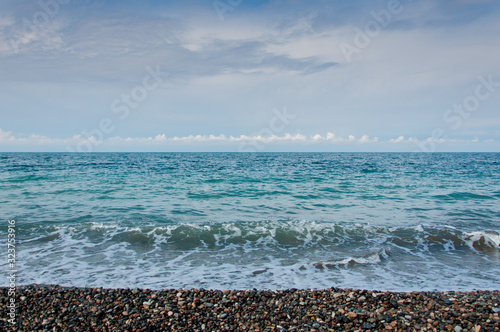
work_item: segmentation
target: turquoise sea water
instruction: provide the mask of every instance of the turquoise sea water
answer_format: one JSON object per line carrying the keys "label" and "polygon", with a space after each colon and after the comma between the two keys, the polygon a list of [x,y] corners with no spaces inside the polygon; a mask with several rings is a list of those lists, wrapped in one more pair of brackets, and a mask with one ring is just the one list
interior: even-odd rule
{"label": "turquoise sea water", "polygon": [[[451,290],[500,289],[500,154],[488,153],[433,154],[363,153],[108,153],[82,154],[46,153],[0,153],[0,189],[1,219],[0,236],[7,244],[7,220],[16,219],[18,284],[45,283],[80,286],[169,288],[270,289],[346,287],[385,290]],[[7,249],[2,267],[7,271]],[[5,277],[0,285],[8,285]]]}

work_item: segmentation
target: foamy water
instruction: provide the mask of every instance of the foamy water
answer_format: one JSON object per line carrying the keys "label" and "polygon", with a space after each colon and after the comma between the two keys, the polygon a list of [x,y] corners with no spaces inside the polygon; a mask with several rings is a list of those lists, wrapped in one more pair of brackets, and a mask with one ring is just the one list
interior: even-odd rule
{"label": "foamy water", "polygon": [[[265,289],[346,287],[397,291],[497,289],[500,282],[500,154],[289,154],[208,154],[200,153],[178,154],[53,154],[0,154],[2,220],[16,219],[18,284],[53,283],[70,286],[172,288]],[[0,235],[7,239],[6,225]]]}

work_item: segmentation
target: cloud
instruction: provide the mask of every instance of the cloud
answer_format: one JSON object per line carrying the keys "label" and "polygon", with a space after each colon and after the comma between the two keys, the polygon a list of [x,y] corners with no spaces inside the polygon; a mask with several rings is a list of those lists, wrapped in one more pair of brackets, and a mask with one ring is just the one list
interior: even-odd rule
{"label": "cloud", "polygon": [[[404,9],[347,63],[339,45],[343,42],[354,44],[357,28],[362,30],[375,17],[370,13],[387,9],[388,1],[370,1],[332,2],[315,0],[305,3],[290,1],[243,2],[220,21],[210,1],[164,2],[110,1],[98,0],[70,1],[35,32],[23,33],[23,18],[33,21],[33,15],[42,9],[39,1],[7,0],[0,3],[0,111],[2,126],[14,132],[37,133],[49,140],[62,137],[78,142],[72,135],[99,123],[99,119],[111,118],[116,125],[115,140],[108,138],[99,146],[133,144],[237,144],[236,140],[268,123],[273,114],[269,110],[279,105],[288,105],[297,117],[285,129],[291,136],[253,137],[253,141],[274,144],[351,144],[365,148],[390,144],[396,147],[411,142],[411,137],[426,137],[436,128],[443,127],[442,114],[473,91],[479,75],[493,75],[495,82],[500,79],[498,35],[500,27],[498,1],[401,1]],[[110,106],[141,83],[147,66],[153,67],[161,67],[163,84],[129,112],[131,116],[121,122]],[[481,108],[464,121],[462,129],[452,132],[458,137],[498,138],[492,125],[498,122],[498,91],[495,96],[481,104]],[[8,36],[14,36],[19,43],[17,51],[12,49]],[[216,135],[200,136],[195,133]]]}
{"label": "cloud", "polygon": [[6,143],[15,141],[16,139],[12,134],[9,130],[9,132],[3,131],[1,128],[0,130],[0,143]]}
{"label": "cloud", "polygon": [[136,151],[144,148],[150,150],[177,147],[198,147],[200,151],[209,150],[214,147],[237,151],[237,147],[252,145],[260,147],[258,151],[264,151],[266,146],[307,146],[311,147],[318,146],[330,146],[335,147],[364,145],[369,144],[383,149],[387,144],[407,146],[404,150],[416,151],[416,147],[430,144],[437,145],[453,144],[458,146],[465,143],[478,145],[485,144],[498,144],[494,139],[481,140],[477,137],[470,139],[446,138],[437,138],[431,137],[421,140],[411,137],[406,139],[402,136],[385,140],[380,140],[376,137],[371,138],[367,135],[357,138],[353,135],[342,137],[329,132],[325,135],[317,134],[307,136],[300,134],[289,134],[264,136],[260,135],[251,135],[227,136],[223,134],[217,135],[193,135],[168,137],[164,134],[148,137],[121,137],[117,136],[103,139],[94,136],[88,137],[78,134],[68,138],[50,138],[45,136],[33,134],[26,136],[16,136],[11,133],[0,129],[0,148],[7,150],[20,147],[31,148],[36,151],[54,150],[87,152],[92,151],[112,151],[116,149],[128,151]]}
{"label": "cloud", "polygon": [[398,138],[394,139],[389,139],[388,142],[391,143],[414,143],[418,141],[416,138],[412,137],[410,137],[407,139],[406,140],[404,136],[399,136]]}
{"label": "cloud", "polygon": [[[280,52],[273,52],[270,45],[283,42],[285,38],[274,29],[257,28],[250,22],[244,22],[242,26],[222,29],[193,23],[186,19],[181,19],[172,14],[163,15],[143,12],[134,18],[120,12],[106,12],[76,21],[70,20],[64,6],[43,26],[35,25],[28,14],[16,20],[0,19],[0,31],[4,30],[8,32],[3,38],[2,44],[13,46],[9,48],[0,48],[0,58],[4,64],[2,69],[5,79],[14,78],[18,80],[34,81],[38,80],[58,82],[77,77],[79,80],[88,81],[100,80],[113,81],[131,77],[143,68],[145,64],[162,63],[162,67],[169,73],[172,80],[212,77],[222,74],[241,73],[255,73],[268,74],[274,72],[290,72],[302,75],[306,75],[325,71],[338,64],[330,59],[323,59],[314,55],[298,57]],[[8,57],[13,54],[22,55],[25,71],[12,70],[11,65],[18,64],[20,58]],[[42,10],[35,6],[32,10]]]}
{"label": "cloud", "polygon": [[376,137],[372,139],[368,138],[370,137],[366,135],[363,135],[359,141],[361,143],[376,143],[378,140],[378,138]]}

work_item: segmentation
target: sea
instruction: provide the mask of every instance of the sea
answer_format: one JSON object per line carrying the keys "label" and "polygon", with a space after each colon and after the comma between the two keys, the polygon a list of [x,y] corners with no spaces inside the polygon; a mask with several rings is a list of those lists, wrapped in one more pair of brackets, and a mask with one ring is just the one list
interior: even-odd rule
{"label": "sea", "polygon": [[[16,270],[16,285],[43,284],[83,287],[169,289],[176,288],[233,289],[321,289],[334,287],[397,291],[447,291],[500,290],[500,153],[88,153],[0,153],[0,239],[3,249],[1,286],[8,286],[10,270]],[[7,247],[10,232],[15,234],[15,265],[9,266]]]}

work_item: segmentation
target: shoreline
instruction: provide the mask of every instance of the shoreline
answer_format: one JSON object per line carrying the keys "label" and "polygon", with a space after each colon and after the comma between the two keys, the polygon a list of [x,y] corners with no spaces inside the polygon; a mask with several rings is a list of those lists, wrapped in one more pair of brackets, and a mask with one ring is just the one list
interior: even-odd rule
{"label": "shoreline", "polygon": [[[322,290],[232,290],[172,289],[160,290],[64,287],[56,285],[30,285],[17,287],[15,298],[16,308],[16,326],[18,331],[188,331],[404,331],[500,331],[500,291],[442,292],[383,292],[364,290],[330,288]],[[0,309],[3,313],[0,319],[0,330],[14,327],[7,321],[8,287],[1,287]]]}

